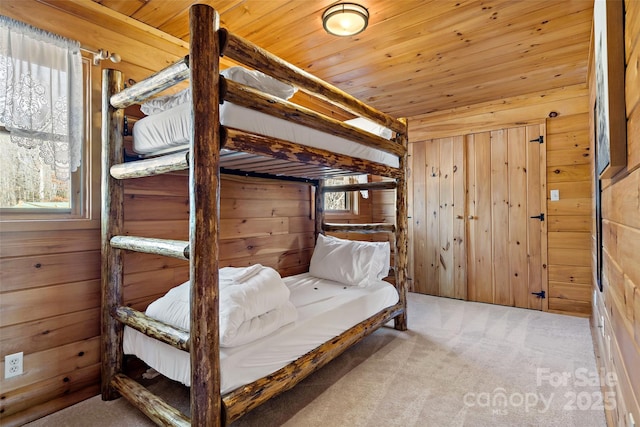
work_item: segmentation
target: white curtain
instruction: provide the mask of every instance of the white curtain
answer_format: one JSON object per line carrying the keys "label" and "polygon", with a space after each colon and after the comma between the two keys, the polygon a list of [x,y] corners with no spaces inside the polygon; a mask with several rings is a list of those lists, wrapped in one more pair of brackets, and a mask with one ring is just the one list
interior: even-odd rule
{"label": "white curtain", "polygon": [[79,43],[38,29],[4,16],[0,16],[0,122],[10,133],[11,141],[26,148],[38,150],[43,161],[53,167],[57,178],[61,180],[68,180],[71,172],[76,171],[81,162],[83,136],[82,63]]}

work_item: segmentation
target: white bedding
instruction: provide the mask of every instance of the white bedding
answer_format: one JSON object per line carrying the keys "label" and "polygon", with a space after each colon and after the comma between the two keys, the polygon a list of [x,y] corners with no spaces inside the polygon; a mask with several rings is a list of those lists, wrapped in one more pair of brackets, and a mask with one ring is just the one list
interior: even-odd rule
{"label": "white bedding", "polygon": [[[220,109],[220,120],[223,125],[262,135],[281,139],[316,148],[321,148],[337,153],[351,156],[395,167],[399,166],[398,156],[379,150],[370,148],[344,138],[313,129],[281,119],[247,108],[224,102]],[[164,153],[168,149],[175,150],[188,147],[191,130],[191,104],[187,102],[159,113],[147,116],[136,123],[133,129],[134,142],[133,149],[139,154],[147,155]]]}
{"label": "white bedding", "polygon": [[[315,278],[307,273],[283,279],[290,292],[290,301],[297,307],[298,319],[267,336],[242,346],[220,349],[221,376],[221,393],[226,393],[265,376],[283,367],[306,353],[381,310],[398,302],[399,298],[395,287],[384,281],[373,282],[367,287],[346,286],[329,280]],[[164,375],[186,385],[190,385],[190,361],[189,354],[154,339],[125,326],[124,341],[124,354],[133,354]]]}

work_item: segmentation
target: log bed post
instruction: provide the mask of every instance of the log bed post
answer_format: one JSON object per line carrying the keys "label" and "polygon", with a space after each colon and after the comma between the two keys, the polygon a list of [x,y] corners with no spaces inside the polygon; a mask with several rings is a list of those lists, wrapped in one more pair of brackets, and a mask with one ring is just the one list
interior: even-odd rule
{"label": "log bed post", "polygon": [[394,328],[402,331],[407,330],[407,313],[406,309],[407,301],[408,239],[408,210],[407,201],[408,185],[407,181],[408,177],[408,149],[407,151],[408,139],[407,120],[404,118],[398,120],[401,120],[405,126],[404,132],[400,133],[397,142],[405,148],[404,154],[399,157],[399,167],[403,172],[397,180],[396,193],[396,230],[395,243],[396,247],[395,266],[396,284],[400,297],[400,302],[405,309],[403,313],[394,318]]}
{"label": "log bed post", "polygon": [[325,209],[324,204],[325,197],[324,190],[324,179],[319,179],[316,186],[315,193],[315,238],[317,242],[318,235],[323,233],[324,213]]}
{"label": "log bed post", "polygon": [[113,377],[122,371],[123,357],[123,325],[111,316],[111,310],[123,305],[123,250],[111,247],[110,241],[113,236],[122,234],[124,218],[123,211],[124,196],[123,183],[110,176],[110,166],[124,162],[122,127],[123,128],[124,110],[114,108],[110,102],[111,95],[122,90],[124,86],[124,78],[122,72],[106,68],[103,72],[102,87],[102,149],[101,153],[102,159],[101,182],[102,193],[101,210],[101,255],[103,260],[101,269],[101,293],[102,297],[101,326],[101,350],[102,354],[101,389],[103,400],[112,400],[120,396],[111,384]]}
{"label": "log bed post", "polygon": [[218,254],[220,185],[219,162],[220,158],[219,83],[219,66],[220,48],[218,36],[219,17],[216,11],[208,5],[196,4],[190,8],[190,43],[193,134],[190,143],[192,158],[189,171],[190,181],[190,214],[189,227],[191,254],[190,270],[191,284],[191,423],[196,426],[220,426],[223,414],[220,391],[219,335]]}

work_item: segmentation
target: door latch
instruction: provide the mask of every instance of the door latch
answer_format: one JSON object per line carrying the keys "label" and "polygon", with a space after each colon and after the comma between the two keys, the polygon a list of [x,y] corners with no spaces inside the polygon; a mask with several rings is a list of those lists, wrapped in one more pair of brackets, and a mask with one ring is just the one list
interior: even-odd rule
{"label": "door latch", "polygon": [[544,299],[546,298],[546,292],[543,290],[539,291],[541,292],[533,292],[530,294],[538,296],[537,297],[537,298]]}
{"label": "door latch", "polygon": [[532,219],[539,219],[540,221],[544,221],[544,217],[545,217],[544,213],[542,213],[539,215],[529,217]]}
{"label": "door latch", "polygon": [[540,135],[542,136],[539,136],[538,138],[530,140],[529,142],[537,142],[541,144],[545,143],[544,142],[544,136]]}

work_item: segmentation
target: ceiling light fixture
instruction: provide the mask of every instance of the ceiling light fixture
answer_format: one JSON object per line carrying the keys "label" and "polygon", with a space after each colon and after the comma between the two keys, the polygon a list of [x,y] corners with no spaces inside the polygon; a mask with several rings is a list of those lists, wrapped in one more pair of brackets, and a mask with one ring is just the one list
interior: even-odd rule
{"label": "ceiling light fixture", "polygon": [[359,4],[351,3],[340,3],[330,7],[323,12],[322,19],[324,29],[330,34],[338,36],[350,36],[358,34],[366,29],[368,24],[369,14],[367,9]]}

